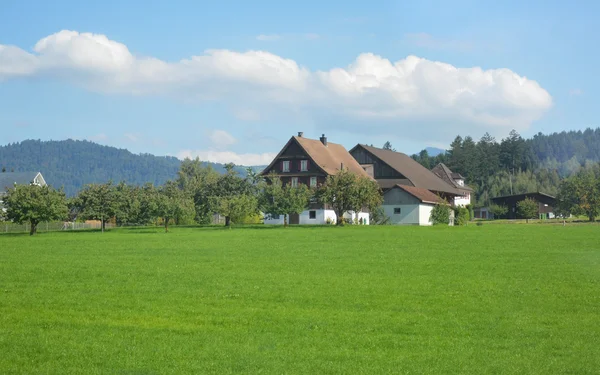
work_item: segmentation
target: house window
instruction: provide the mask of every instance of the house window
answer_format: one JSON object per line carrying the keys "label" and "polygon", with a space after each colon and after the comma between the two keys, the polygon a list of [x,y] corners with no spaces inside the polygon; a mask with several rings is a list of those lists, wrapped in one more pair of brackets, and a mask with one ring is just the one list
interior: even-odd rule
{"label": "house window", "polygon": [[292,177],[291,182],[291,186],[293,187],[297,187],[298,185],[298,177]]}
{"label": "house window", "polygon": [[317,177],[310,177],[310,187],[316,187],[317,185]]}
{"label": "house window", "polygon": [[394,214],[397,215],[401,214],[401,208],[399,207],[395,207],[394,210]]}
{"label": "house window", "polygon": [[300,170],[303,171],[308,171],[308,160],[301,160],[300,165]]}
{"label": "house window", "polygon": [[310,211],[309,212],[309,219],[316,219],[316,211],[312,210]]}
{"label": "house window", "polygon": [[290,172],[290,161],[283,161],[282,164],[282,171],[285,172]]}

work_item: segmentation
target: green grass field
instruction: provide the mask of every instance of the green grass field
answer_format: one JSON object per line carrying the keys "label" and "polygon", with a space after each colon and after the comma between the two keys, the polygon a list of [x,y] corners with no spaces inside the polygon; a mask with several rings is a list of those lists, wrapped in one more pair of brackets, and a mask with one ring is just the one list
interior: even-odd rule
{"label": "green grass field", "polygon": [[162,374],[201,373],[378,374],[386,373],[437,374],[598,374],[600,370],[600,225],[486,225],[455,228],[384,227],[238,228],[231,230],[208,228],[173,228],[167,235],[159,229],[120,229],[103,234],[95,232],[45,233],[32,237],[25,235],[0,235],[0,374]]}

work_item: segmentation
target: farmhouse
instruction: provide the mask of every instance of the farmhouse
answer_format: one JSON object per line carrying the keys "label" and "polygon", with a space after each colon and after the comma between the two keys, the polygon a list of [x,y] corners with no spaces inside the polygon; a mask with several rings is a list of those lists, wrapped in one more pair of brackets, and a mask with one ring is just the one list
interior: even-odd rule
{"label": "farmhouse", "polygon": [[[310,187],[316,187],[326,182],[328,176],[337,174],[343,168],[353,173],[364,176],[368,176],[367,172],[361,167],[342,145],[329,142],[324,134],[318,141],[304,137],[302,131],[296,136],[291,137],[271,163],[261,173],[262,177],[274,173],[281,178],[283,184],[290,184],[294,186],[304,184]],[[335,213],[331,208],[313,200],[308,209],[300,214],[290,214],[288,223],[293,224],[324,224],[328,222],[335,223],[336,217]],[[343,215],[346,220],[361,220],[368,225],[369,222],[369,212],[348,212]],[[284,216],[272,215],[266,212],[264,224],[284,224]]]}
{"label": "farmhouse", "polygon": [[538,214],[540,219],[547,219],[555,217],[554,208],[556,205],[556,198],[547,194],[539,192],[532,192],[523,194],[504,196],[493,198],[491,200],[494,204],[507,207],[508,211],[504,218],[511,219],[515,219],[519,218],[517,210],[517,203],[527,198],[535,200],[538,204]]}
{"label": "farmhouse", "polygon": [[432,208],[439,202],[445,200],[453,205],[455,197],[464,194],[407,155],[402,153],[360,144],[351,149],[350,153],[366,172],[377,181],[384,194],[384,209],[385,213],[393,224],[431,225],[429,217]]}
{"label": "farmhouse", "polygon": [[45,186],[46,184],[45,180],[40,172],[0,172],[0,196],[6,194],[6,189],[13,188],[15,184],[18,185],[25,185],[32,184],[40,186]]}
{"label": "farmhouse", "polygon": [[444,163],[438,163],[431,171],[436,175],[447,183],[452,186],[459,191],[461,195],[454,197],[454,206],[465,206],[471,204],[471,194],[474,190],[465,184],[465,178],[461,174],[451,171]]}
{"label": "farmhouse", "polygon": [[15,186],[13,185],[25,185],[32,184],[40,186],[45,186],[46,184],[45,180],[40,172],[0,172],[0,209],[6,213],[6,209],[2,205],[3,202],[2,197],[6,194],[6,190]]}

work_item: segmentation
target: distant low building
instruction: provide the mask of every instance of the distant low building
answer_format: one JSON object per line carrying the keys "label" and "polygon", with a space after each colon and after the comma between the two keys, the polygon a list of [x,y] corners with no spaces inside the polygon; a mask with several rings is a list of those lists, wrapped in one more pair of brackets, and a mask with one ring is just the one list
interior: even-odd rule
{"label": "distant low building", "polygon": [[474,218],[479,219],[489,220],[493,220],[494,216],[492,212],[490,211],[489,207],[480,207],[478,208],[474,208],[473,210]]}
{"label": "distant low building", "polygon": [[[445,204],[445,201],[437,195],[426,189],[399,184],[385,191],[383,196],[384,200],[383,205],[385,215],[389,218],[391,224],[428,226],[433,224],[431,221],[431,212],[436,204]],[[452,210],[449,225],[453,225],[454,221],[454,213]]]}
{"label": "distant low building", "polygon": [[[504,218],[509,219],[516,219],[520,218],[517,209],[517,203],[527,198],[535,200],[538,204],[538,214],[540,219],[550,219],[555,217],[556,198],[550,195],[540,192],[533,192],[529,193],[497,197],[490,199],[494,204],[507,207],[508,211]],[[499,217],[495,218],[499,220]]]}

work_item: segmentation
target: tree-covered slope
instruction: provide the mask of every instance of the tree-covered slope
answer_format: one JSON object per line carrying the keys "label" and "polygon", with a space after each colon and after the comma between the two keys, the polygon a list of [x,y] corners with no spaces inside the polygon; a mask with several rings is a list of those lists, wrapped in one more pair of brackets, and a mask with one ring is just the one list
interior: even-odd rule
{"label": "tree-covered slope", "polygon": [[[91,183],[103,183],[111,180],[115,182],[124,181],[130,184],[140,185],[148,182],[159,185],[168,180],[176,177],[181,161],[175,157],[161,156],[156,156],[149,154],[134,154],[125,149],[120,149],[108,146],[103,146],[89,141],[69,140],[60,141],[49,141],[31,140],[0,146],[0,170],[4,168],[8,171],[40,171],[44,177],[47,183],[57,188],[63,187],[68,195],[74,195],[83,185]],[[219,172],[224,172],[224,164],[206,163]],[[245,174],[245,168],[237,167],[241,174]]]}

